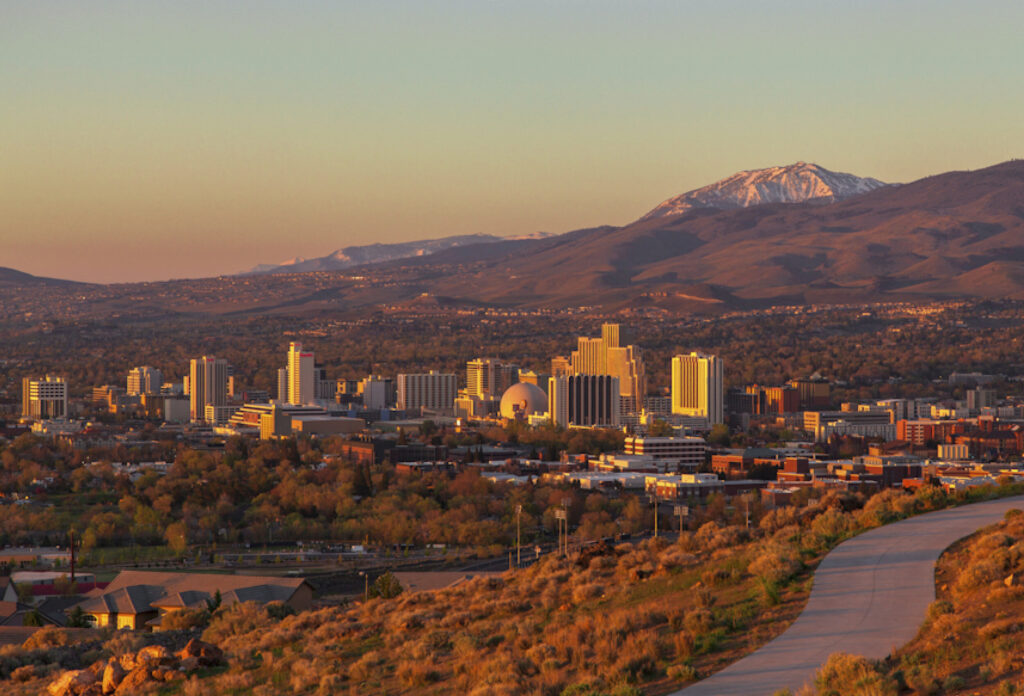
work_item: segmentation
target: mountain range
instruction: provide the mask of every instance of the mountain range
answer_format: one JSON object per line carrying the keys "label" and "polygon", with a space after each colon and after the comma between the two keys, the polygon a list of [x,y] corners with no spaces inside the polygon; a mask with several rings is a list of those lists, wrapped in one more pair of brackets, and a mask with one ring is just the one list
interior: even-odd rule
{"label": "mountain range", "polygon": [[[554,235],[539,234],[513,239],[481,234],[405,243],[345,247],[325,257],[257,267],[250,275],[152,284],[60,288],[62,283],[0,268],[0,288],[12,308],[19,306],[17,287],[25,288],[34,301],[43,302],[43,289],[81,299],[69,301],[80,312],[94,295],[121,313],[140,307],[139,294],[153,297],[146,309],[154,317],[164,305],[169,312],[259,313],[381,306],[453,306],[659,308],[671,311],[713,311],[781,305],[970,297],[1024,299],[1024,161],[1014,160],[980,170],[949,172],[896,186],[803,163],[740,173],[714,184],[669,199],[628,225],[595,227]],[[357,267],[359,274],[308,274]]]}
{"label": "mountain range", "polygon": [[[884,185],[876,180],[833,174],[811,164],[745,173],[730,183],[706,188],[718,197],[732,187],[731,208],[710,205],[693,192],[668,201],[630,225],[576,231],[523,245],[495,242],[472,264],[475,247],[454,248],[417,261],[391,262],[412,268],[459,266],[461,271],[447,275],[442,283],[425,284],[425,291],[501,304],[638,306],[653,305],[682,309],[717,304],[727,306],[953,297],[958,296],[1024,298],[1024,161],[1015,160],[981,170],[947,173],[900,185]],[[813,169],[827,186],[804,186],[796,175]],[[829,179],[844,183],[832,190]],[[681,213],[670,210],[680,200]]]}

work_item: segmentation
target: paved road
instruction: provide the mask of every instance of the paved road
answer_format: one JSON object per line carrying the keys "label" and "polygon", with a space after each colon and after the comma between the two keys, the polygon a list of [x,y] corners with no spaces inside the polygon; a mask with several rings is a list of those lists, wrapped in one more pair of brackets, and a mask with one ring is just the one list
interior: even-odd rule
{"label": "paved road", "polygon": [[805,609],[787,631],[752,654],[704,680],[677,692],[672,696],[757,696],[788,688],[794,692],[813,679],[814,673],[830,654],[840,651],[877,659],[886,657],[894,650],[913,639],[925,617],[928,605],[934,600],[934,566],[942,551],[959,539],[1000,520],[1008,509],[1024,508],[1024,495],[925,514],[866,532],[839,545],[826,556],[815,573],[813,589]]}

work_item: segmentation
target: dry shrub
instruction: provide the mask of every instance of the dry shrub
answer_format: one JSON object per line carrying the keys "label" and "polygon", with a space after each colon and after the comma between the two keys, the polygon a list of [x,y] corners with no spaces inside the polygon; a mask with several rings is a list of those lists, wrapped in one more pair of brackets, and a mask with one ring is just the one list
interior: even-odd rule
{"label": "dry shrub", "polygon": [[235,639],[240,639],[239,647],[251,648],[251,638],[248,634],[265,631],[277,622],[270,617],[266,608],[253,602],[234,603],[228,607],[221,607],[214,615],[209,625],[202,634],[202,639],[230,651],[234,646]]}
{"label": "dry shrub", "polygon": [[696,555],[687,552],[676,545],[675,547],[670,547],[663,551],[659,557],[659,567],[664,570],[671,570],[696,564],[699,560]]}
{"label": "dry shrub", "polygon": [[673,639],[673,645],[676,657],[681,660],[686,660],[691,656],[694,644],[694,636],[688,631],[683,630],[674,634]]}
{"label": "dry shrub", "polygon": [[750,539],[750,535],[746,528],[734,526],[722,526],[714,521],[704,523],[693,536],[692,542],[697,548],[706,551],[713,551],[721,549],[729,549]]}
{"label": "dry shrub", "polygon": [[898,696],[898,686],[894,680],[881,672],[875,663],[862,657],[841,653],[833,653],[818,671],[815,680],[820,693],[846,696]]}
{"label": "dry shrub", "polygon": [[671,665],[666,671],[667,676],[677,681],[686,682],[695,681],[698,677],[697,671],[691,665],[683,664]]}
{"label": "dry shrub", "polygon": [[355,681],[364,682],[377,672],[380,665],[384,663],[385,659],[383,655],[377,651],[371,650],[364,654],[360,659],[353,663],[349,669],[349,674]]}
{"label": "dry shrub", "polygon": [[[28,637],[21,646],[27,650],[48,649],[56,647],[61,647],[73,644],[77,640],[70,630],[58,628],[53,626],[45,626]],[[127,633],[123,631],[119,633]]]}
{"label": "dry shrub", "polygon": [[795,508],[786,506],[769,511],[761,520],[759,524],[760,529],[769,533],[773,533],[785,527],[794,525],[797,521],[798,514]]}
{"label": "dry shrub", "polygon": [[904,518],[912,514],[915,508],[915,498],[899,489],[887,489],[869,498],[863,509],[857,514],[857,521],[861,527],[867,528],[880,526],[896,520]]}
{"label": "dry shrub", "polygon": [[311,687],[319,685],[320,675],[318,671],[310,661],[305,659],[298,659],[291,663],[289,671],[291,687],[295,693],[302,693]]}
{"label": "dry shrub", "polygon": [[787,581],[798,572],[801,566],[801,561],[797,549],[788,544],[771,541],[761,547],[748,568],[751,573],[767,582],[781,584]]}
{"label": "dry shrub", "polygon": [[17,668],[12,671],[9,677],[9,679],[15,682],[22,682],[29,681],[38,677],[41,676],[35,664],[28,664]]}
{"label": "dry shrub", "polygon": [[341,691],[344,680],[344,676],[336,673],[329,673],[321,676],[318,686],[317,696],[333,696]]}
{"label": "dry shrub", "polygon": [[684,622],[686,629],[695,635],[702,635],[708,632],[713,624],[714,616],[711,610],[704,608],[699,608],[689,611],[686,615]]}
{"label": "dry shrub", "polygon": [[423,662],[419,660],[403,660],[398,663],[396,671],[397,676],[404,686],[411,688],[422,687],[430,683],[440,681],[441,675],[431,664]]}
{"label": "dry shrub", "polygon": [[161,619],[161,630],[181,630],[197,628],[204,628],[209,624],[211,617],[209,611],[202,609],[186,609],[176,611],[168,612]]}
{"label": "dry shrub", "polygon": [[612,676],[614,680],[624,678],[632,683],[652,674],[656,671],[656,662],[659,652],[656,636],[652,631],[645,631],[628,636],[621,646],[617,659],[614,664]]}
{"label": "dry shrub", "polygon": [[136,652],[146,644],[142,634],[134,631],[119,630],[114,633],[113,637],[106,641],[102,647],[105,651],[115,656],[120,656],[128,653],[132,653]]}
{"label": "dry shrub", "polygon": [[811,525],[811,530],[818,538],[824,547],[842,538],[852,530],[854,523],[850,515],[835,508],[829,508],[815,518]]}

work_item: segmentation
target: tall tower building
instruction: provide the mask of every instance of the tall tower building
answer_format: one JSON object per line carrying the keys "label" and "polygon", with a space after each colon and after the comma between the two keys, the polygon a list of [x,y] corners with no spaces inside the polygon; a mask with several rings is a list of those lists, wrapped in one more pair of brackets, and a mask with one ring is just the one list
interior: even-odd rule
{"label": "tall tower building", "polygon": [[67,383],[63,377],[48,375],[42,380],[34,380],[30,378],[24,378],[22,384],[23,388],[22,401],[22,415],[27,418],[44,419],[59,419],[66,418],[68,414],[68,394]]}
{"label": "tall tower building", "polygon": [[289,380],[289,374],[288,367],[284,367],[277,370],[277,401],[284,403],[288,402]]}
{"label": "tall tower building", "polygon": [[706,418],[709,425],[724,423],[724,403],[723,396],[724,376],[723,361],[717,357],[692,352],[688,355],[678,355],[672,358],[672,379],[671,388],[673,413]]}
{"label": "tall tower building", "polygon": [[[641,350],[638,346],[627,344],[627,333],[617,324],[602,324],[602,338],[579,337],[577,350],[571,353],[569,374],[584,375],[609,375],[619,378],[620,395],[627,410],[638,411],[643,408],[643,401],[647,391],[646,373]],[[553,361],[552,376],[559,376]]]}
{"label": "tall tower building", "polygon": [[571,357],[572,370],[576,374],[598,375],[607,373],[604,363],[604,346],[603,339],[599,338],[579,337],[577,350],[572,352]]}
{"label": "tall tower building", "polygon": [[647,381],[644,362],[641,351],[638,346],[629,345],[624,347],[611,347],[607,349],[607,374],[618,377],[620,388],[620,395],[628,405],[629,411],[640,411],[643,407],[644,398],[647,392]]}
{"label": "tall tower building", "polygon": [[490,397],[500,398],[508,388],[519,380],[519,371],[516,365],[506,363],[493,358],[478,358],[467,363],[467,396],[479,399],[484,399]]}
{"label": "tall tower building", "polygon": [[218,359],[212,356],[205,356],[190,361],[189,388],[190,408],[189,412],[191,421],[205,421],[207,406],[225,406],[227,401],[227,362],[223,359]]}
{"label": "tall tower building", "polygon": [[571,375],[550,378],[548,393],[550,417],[555,424],[565,427],[570,425],[619,427],[621,419],[618,378],[607,375]]}
{"label": "tall tower building", "polygon": [[163,378],[160,370],[147,366],[136,367],[129,371],[127,378],[126,393],[130,396],[147,395],[160,393]]}
{"label": "tall tower building", "polygon": [[303,352],[301,342],[291,342],[288,354],[288,402],[295,405],[301,405],[313,402],[316,394],[316,383],[314,365],[314,355],[312,351]]}

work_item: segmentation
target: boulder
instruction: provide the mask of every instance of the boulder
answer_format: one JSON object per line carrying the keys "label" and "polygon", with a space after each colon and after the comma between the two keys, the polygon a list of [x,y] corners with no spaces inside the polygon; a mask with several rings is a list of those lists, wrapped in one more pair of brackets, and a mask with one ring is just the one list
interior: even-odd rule
{"label": "boulder", "polygon": [[155,664],[160,665],[171,664],[176,660],[167,648],[161,645],[150,645],[139,650],[136,656],[136,665],[146,664],[151,665]]}
{"label": "boulder", "polygon": [[102,693],[106,695],[113,694],[123,679],[126,673],[124,669],[121,667],[120,663],[112,659],[108,663],[103,671],[102,680]]}
{"label": "boulder", "polygon": [[49,685],[48,691],[51,696],[80,696],[93,684],[97,681],[95,674],[86,668],[82,670],[73,670],[65,672]]}
{"label": "boulder", "polygon": [[124,672],[131,672],[136,666],[135,654],[127,653],[117,658],[120,665]]}
{"label": "boulder", "polygon": [[127,674],[114,692],[115,696],[131,696],[137,692],[141,686],[150,680],[150,670],[144,666],[138,666]]}
{"label": "boulder", "polygon": [[189,658],[197,658],[202,666],[214,666],[223,663],[223,651],[215,645],[193,638],[186,645],[183,649],[175,654],[183,661]]}

